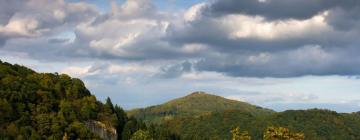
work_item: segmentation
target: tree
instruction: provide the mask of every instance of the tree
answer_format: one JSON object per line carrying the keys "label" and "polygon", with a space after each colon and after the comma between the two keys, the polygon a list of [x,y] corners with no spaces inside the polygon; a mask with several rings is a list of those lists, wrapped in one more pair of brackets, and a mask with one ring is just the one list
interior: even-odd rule
{"label": "tree", "polygon": [[290,131],[289,129],[281,127],[268,127],[265,132],[264,136],[264,140],[304,140],[305,137],[303,133],[295,133]]}
{"label": "tree", "polygon": [[[109,126],[113,126],[118,123],[116,115],[111,108],[107,109],[106,105],[96,100],[95,96],[92,96],[80,79],[72,78],[64,74],[38,73],[19,65],[15,65],[0,62],[0,139],[28,139],[32,140],[43,139],[59,139],[63,138],[74,139],[98,139],[97,133],[88,131],[87,126],[83,123],[89,120],[105,121]],[[109,98],[108,104],[112,104]],[[114,121],[106,121],[112,119]]]}
{"label": "tree", "polygon": [[[117,120],[117,124],[115,126],[116,129],[118,134],[122,134],[123,130],[127,120],[128,120],[127,117],[127,115],[124,110],[120,107],[116,105],[115,104],[114,111],[115,115],[116,113]],[[120,137],[117,138],[121,140],[122,137],[118,136]]]}
{"label": "tree", "polygon": [[114,108],[113,104],[110,98],[108,96],[106,100],[105,106],[113,112]]}
{"label": "tree", "polygon": [[144,130],[146,129],[146,125],[141,121],[136,120],[135,118],[131,117],[126,123],[123,130],[122,135],[122,140],[126,140],[130,139],[135,132],[142,129]]}
{"label": "tree", "polygon": [[0,99],[0,122],[6,122],[10,120],[12,116],[12,111],[13,113],[11,105],[9,104],[7,100],[3,99]]}
{"label": "tree", "polygon": [[135,132],[132,136],[130,140],[153,140],[153,138],[151,138],[150,133],[147,131],[141,130],[139,130]]}
{"label": "tree", "polygon": [[237,127],[231,130],[232,136],[232,140],[251,140],[251,137],[247,131],[241,132],[239,127]]}

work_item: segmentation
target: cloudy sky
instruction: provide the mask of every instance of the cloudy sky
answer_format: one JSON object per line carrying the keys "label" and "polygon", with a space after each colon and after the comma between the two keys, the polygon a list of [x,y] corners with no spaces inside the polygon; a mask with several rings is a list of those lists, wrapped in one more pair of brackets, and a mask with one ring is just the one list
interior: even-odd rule
{"label": "cloudy sky", "polygon": [[97,98],[103,100],[108,96],[116,103],[127,109],[157,104],[200,90],[229,98],[248,102],[280,111],[288,109],[326,108],[342,112],[360,111],[360,0],[354,0],[117,0],[0,0],[0,60],[21,64],[32,68],[40,72],[56,72],[65,73],[82,79]]}

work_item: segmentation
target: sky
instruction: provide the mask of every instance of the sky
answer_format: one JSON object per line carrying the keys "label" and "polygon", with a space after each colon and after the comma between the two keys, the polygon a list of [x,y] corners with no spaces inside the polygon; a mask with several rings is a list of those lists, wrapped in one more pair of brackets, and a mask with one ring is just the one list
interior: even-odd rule
{"label": "sky", "polygon": [[0,0],[0,60],[20,64],[31,68],[39,72],[58,72],[82,79],[90,91],[100,100],[110,97],[113,102],[127,109],[143,107],[160,104],[172,99],[184,96],[195,91],[202,91],[232,99],[246,102],[280,111],[291,109],[323,108],[343,112],[351,112],[360,111],[360,14],[360,0],[210,0],[60,0]]}

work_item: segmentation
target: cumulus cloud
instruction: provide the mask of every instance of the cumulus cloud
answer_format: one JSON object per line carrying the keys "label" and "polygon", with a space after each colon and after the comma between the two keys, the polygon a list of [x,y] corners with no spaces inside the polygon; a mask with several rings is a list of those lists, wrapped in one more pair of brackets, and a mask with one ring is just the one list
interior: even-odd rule
{"label": "cumulus cloud", "polygon": [[[242,1],[232,0],[218,0],[208,3],[201,3],[193,6],[184,13],[184,25],[170,27],[167,38],[175,45],[198,44],[204,44],[208,50],[206,54],[198,52],[200,58],[198,62],[194,64],[194,68],[198,71],[208,71],[221,72],[231,76],[268,77],[292,77],[308,75],[356,75],[360,72],[358,66],[358,57],[352,53],[358,49],[359,41],[354,37],[360,34],[358,27],[356,15],[351,14],[358,10],[360,3],[352,0],[340,1],[327,1],[323,0],[309,1],[298,1],[268,0],[262,1],[246,0]],[[345,59],[351,55],[354,59]]]}
{"label": "cumulus cloud", "polygon": [[63,0],[59,0],[51,1],[47,0],[11,1],[6,0],[4,1],[0,1],[0,3],[2,11],[0,15],[0,35],[3,45],[7,39],[14,39],[23,37],[27,37],[31,38],[36,37],[40,37],[45,35],[54,34],[57,32],[67,28],[73,28],[78,24],[90,20],[93,16],[99,14],[95,6],[84,3],[68,3]]}
{"label": "cumulus cloud", "polygon": [[[66,60],[79,61],[91,61],[95,59],[99,61],[130,62],[139,64],[150,63],[159,68],[157,74],[164,78],[173,78],[185,76],[192,72],[213,72],[236,77],[294,77],[308,75],[360,75],[360,57],[355,53],[360,51],[358,46],[360,42],[357,38],[360,34],[358,13],[360,4],[357,0],[346,0],[342,1],[330,0],[311,0],[307,1],[289,0],[224,0],[206,1],[194,5],[183,11],[170,12],[162,11],[150,0],[127,0],[120,4],[114,0],[110,0],[110,11],[101,14],[95,5],[88,4],[84,1],[76,2],[69,2],[62,0],[51,1],[45,0],[31,0],[27,1],[1,1],[0,28],[0,45],[4,46],[2,50],[27,53],[31,57],[44,61],[62,61]],[[112,71],[136,71],[135,68],[112,67]],[[69,71],[82,71],[74,68]]]}

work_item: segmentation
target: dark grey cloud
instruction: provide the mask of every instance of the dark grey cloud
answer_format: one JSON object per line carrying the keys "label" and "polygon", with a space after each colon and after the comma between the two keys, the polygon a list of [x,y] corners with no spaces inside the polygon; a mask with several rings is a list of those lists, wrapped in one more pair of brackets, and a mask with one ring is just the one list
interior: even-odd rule
{"label": "dark grey cloud", "polygon": [[0,35],[0,47],[4,45],[7,39],[7,37],[3,35]]}
{"label": "dark grey cloud", "polygon": [[360,12],[360,1],[356,0],[306,0],[302,1],[296,0],[216,0],[206,7],[202,14],[208,16],[215,17],[227,15],[232,14],[241,14],[255,16],[261,16],[268,20],[285,20],[292,19],[303,20],[308,19],[322,12],[328,11],[329,13],[327,19],[329,24],[338,29],[345,30],[349,30],[354,26],[358,26],[360,18],[358,13]]}
{"label": "dark grey cloud", "polygon": [[[199,71],[211,71],[223,73],[230,76],[259,77],[294,77],[308,75],[360,75],[359,58],[354,52],[358,52],[360,43],[357,38],[360,34],[360,25],[358,13],[360,12],[360,1],[352,0],[336,1],[338,0],[311,0],[307,1],[289,0],[266,0],[262,1],[252,0],[218,0],[202,6],[198,15],[190,21],[186,21],[185,26],[181,27],[173,27],[168,30],[168,39],[175,45],[182,45],[192,43],[199,43],[209,45],[209,53],[198,52],[202,59],[194,64],[194,68]],[[261,61],[257,62],[249,62],[249,58],[264,59],[268,58],[261,58],[260,54],[269,54],[269,59],[265,62]],[[241,36],[236,38],[231,36],[239,30]],[[323,55],[327,55],[328,59],[323,59]]]}
{"label": "dark grey cloud", "polygon": [[65,43],[70,41],[70,39],[64,38],[51,38],[53,39],[49,39],[48,42],[51,43],[58,44]]}
{"label": "dark grey cloud", "polygon": [[187,61],[179,64],[177,64],[161,67],[160,69],[161,69],[160,73],[157,74],[156,77],[169,78],[173,78],[178,77],[185,73],[191,72],[192,70],[192,63],[191,63]]}
{"label": "dark grey cloud", "polygon": [[349,8],[340,8],[338,7],[330,11],[329,10],[329,14],[326,19],[328,23],[334,27],[335,28],[341,30],[358,30],[360,29],[359,24],[360,26],[360,14],[359,16],[360,10],[360,4],[358,0],[358,3],[354,4],[354,6]]}
{"label": "dark grey cloud", "polygon": [[[338,48],[331,49],[327,49],[320,46],[304,46],[298,49],[281,52],[259,53],[254,53],[238,55],[223,55],[226,57],[208,57],[194,64],[194,68],[199,71],[211,71],[220,72],[230,76],[241,77],[295,77],[307,75],[319,75],[323,76],[328,75],[360,75],[360,57],[359,57],[353,53],[359,51],[359,49],[355,47],[342,50]],[[347,58],[351,55],[351,59]]]}
{"label": "dark grey cloud", "polygon": [[15,13],[20,10],[22,6],[25,1],[26,0],[1,0],[0,3],[0,25],[4,25],[8,23],[8,22]]}
{"label": "dark grey cloud", "polygon": [[301,0],[303,1],[297,0],[217,0],[210,5],[205,14],[221,15],[236,14],[243,14],[255,16],[262,16],[270,20],[293,19],[307,19],[319,13],[336,7],[340,7],[346,9],[360,4],[358,0]]}

